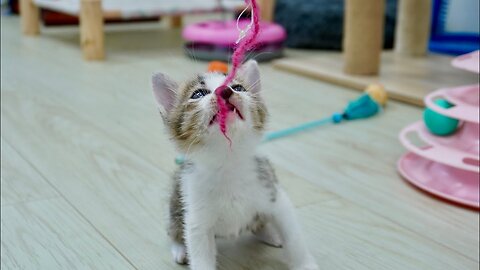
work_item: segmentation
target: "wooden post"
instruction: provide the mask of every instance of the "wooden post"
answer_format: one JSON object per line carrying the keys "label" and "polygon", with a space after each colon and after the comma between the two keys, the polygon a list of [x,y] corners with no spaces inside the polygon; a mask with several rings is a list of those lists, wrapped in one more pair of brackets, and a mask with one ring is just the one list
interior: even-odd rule
{"label": "wooden post", "polygon": [[31,36],[39,35],[40,31],[40,16],[39,9],[32,0],[20,0],[20,8],[21,22],[21,26],[23,34]]}
{"label": "wooden post", "polygon": [[274,19],[275,4],[275,0],[261,0],[257,3],[259,3],[260,11],[260,17],[262,21],[272,22]]}
{"label": "wooden post", "polygon": [[83,53],[83,57],[87,60],[101,60],[105,58],[104,49],[104,21],[101,0],[81,0],[80,23],[80,32],[81,48]]}
{"label": "wooden post", "polygon": [[170,20],[170,28],[178,28],[182,27],[183,23],[182,16],[180,15],[174,15],[169,18]]}
{"label": "wooden post", "polygon": [[398,6],[396,30],[395,43],[395,52],[402,55],[409,56],[422,56],[426,54],[430,32],[430,25],[432,4],[431,0],[399,0]]}
{"label": "wooden post", "polygon": [[383,44],[384,26],[384,18],[385,0],[346,0],[345,13],[343,45],[344,57],[344,72],[351,74],[362,75],[373,75],[378,74],[380,66],[380,58]]}

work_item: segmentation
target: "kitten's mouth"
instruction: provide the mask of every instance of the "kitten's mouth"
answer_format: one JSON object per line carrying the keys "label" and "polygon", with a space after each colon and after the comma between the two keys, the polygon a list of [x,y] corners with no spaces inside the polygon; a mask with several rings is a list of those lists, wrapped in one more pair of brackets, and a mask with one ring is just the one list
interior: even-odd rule
{"label": "kitten's mouth", "polygon": [[236,113],[242,121],[243,119],[244,121],[244,118],[239,109],[234,106],[233,104],[229,103],[226,104],[230,112]]}
{"label": "kitten's mouth", "polygon": [[[233,112],[234,114],[238,115],[238,117],[242,120],[244,120],[244,118],[242,114],[239,109],[229,102],[227,104],[226,102],[227,109],[228,107],[229,112]],[[209,124],[210,125],[212,125],[216,123],[218,118],[218,113],[214,115],[213,116]]]}

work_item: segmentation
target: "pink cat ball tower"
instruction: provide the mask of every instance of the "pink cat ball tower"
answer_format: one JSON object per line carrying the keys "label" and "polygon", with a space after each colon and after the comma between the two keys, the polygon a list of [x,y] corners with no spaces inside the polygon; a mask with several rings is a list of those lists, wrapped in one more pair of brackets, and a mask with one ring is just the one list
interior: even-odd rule
{"label": "pink cat ball tower", "polygon": [[[431,134],[422,120],[405,127],[400,134],[400,141],[410,151],[401,157],[398,163],[398,170],[403,177],[412,184],[425,191],[445,199],[474,208],[480,209],[479,193],[480,172],[479,148],[480,134],[479,125],[480,121],[479,98],[479,84],[474,84],[437,90],[426,96],[424,100],[427,107],[439,114],[460,120],[460,124],[454,134],[449,136],[438,136]],[[458,57],[452,61],[452,66],[479,74],[479,50],[472,53]],[[434,103],[438,99],[443,99],[454,105],[449,108],[443,108]]]}

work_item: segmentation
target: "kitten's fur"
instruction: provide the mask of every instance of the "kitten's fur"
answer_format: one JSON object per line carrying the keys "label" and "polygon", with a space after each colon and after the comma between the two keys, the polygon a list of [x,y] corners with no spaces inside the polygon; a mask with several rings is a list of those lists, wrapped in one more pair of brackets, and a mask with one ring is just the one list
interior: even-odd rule
{"label": "kitten's fur", "polygon": [[[165,75],[158,73],[153,76],[153,89],[162,117],[179,151],[186,155],[187,160],[176,173],[174,179],[174,189],[171,195],[169,233],[172,240],[172,253],[176,262],[183,264],[188,262],[192,270],[216,270],[216,237],[235,237],[243,232],[251,231],[262,241],[277,247],[284,246],[290,269],[307,270],[318,269],[314,260],[307,249],[294,213],[294,208],[284,191],[280,188],[272,167],[267,159],[256,156],[255,149],[261,139],[265,126],[267,115],[266,107],[260,95],[260,76],[256,61],[249,61],[240,68],[236,79],[230,85],[232,91],[225,98],[235,109],[230,112],[227,119],[228,136],[231,140],[231,146],[221,132],[215,117],[218,110],[215,91],[225,79],[225,75],[218,73],[205,73],[179,86]],[[205,89],[203,97],[192,99],[192,94],[199,89]]]}

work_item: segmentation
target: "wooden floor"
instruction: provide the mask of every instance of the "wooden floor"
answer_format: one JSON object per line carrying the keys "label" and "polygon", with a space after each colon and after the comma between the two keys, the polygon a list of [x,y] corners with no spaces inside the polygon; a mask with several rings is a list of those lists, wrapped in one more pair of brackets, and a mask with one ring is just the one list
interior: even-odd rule
{"label": "wooden floor", "polygon": [[[164,132],[150,89],[150,75],[155,70],[164,70],[179,80],[205,68],[205,64],[186,59],[182,54],[178,32],[154,25],[112,27],[106,35],[108,61],[101,63],[87,63],[81,60],[77,28],[48,29],[38,38],[26,38],[19,36],[19,19],[3,17],[1,21],[1,122],[2,191],[1,196],[1,269],[187,269],[176,265],[171,260],[165,228],[166,205],[175,153]],[[449,269],[479,269],[479,212],[451,205],[426,195],[403,181],[396,172],[396,162],[404,151],[397,138],[400,128],[422,117],[419,108],[392,102],[382,115],[371,119],[330,127],[265,144],[260,148],[272,159],[280,179],[296,206],[309,246],[322,269]],[[321,117],[341,109],[347,101],[358,96],[358,92],[275,70],[269,65],[261,65],[264,91],[271,114],[271,129],[278,129]],[[257,269],[284,270],[281,250],[267,247],[245,237],[234,243],[220,242],[219,270]]]}

